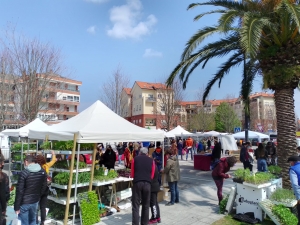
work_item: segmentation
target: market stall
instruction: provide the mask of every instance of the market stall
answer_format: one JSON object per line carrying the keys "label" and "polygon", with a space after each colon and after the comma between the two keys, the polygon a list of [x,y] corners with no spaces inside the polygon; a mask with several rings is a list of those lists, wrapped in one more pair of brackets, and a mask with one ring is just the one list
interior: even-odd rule
{"label": "market stall", "polygon": [[210,169],[211,163],[212,157],[211,159],[211,154],[203,155],[196,154],[198,155],[194,155],[194,169],[199,170],[205,171],[209,171]]}
{"label": "market stall", "polygon": [[187,135],[191,135],[193,134],[187,131],[179,125],[177,127],[173,129],[166,133],[167,136],[178,136]]}
{"label": "market stall", "polygon": [[[62,140],[66,141],[73,140],[73,148],[71,152],[70,173],[66,199],[65,203],[66,205],[64,223],[66,225],[68,221],[69,203],[77,201],[77,185],[80,148],[80,143],[94,143],[93,156],[92,155],[93,161],[90,174],[89,191],[92,191],[95,166],[96,144],[100,142],[107,142],[111,143],[116,142],[127,142],[150,141],[162,141],[163,143],[164,136],[163,132],[153,131],[136,126],[113,112],[101,102],[98,101],[76,116],[70,119],[49,127],[46,129],[29,129],[29,138],[44,139],[46,136],[48,140]],[[73,172],[75,171],[76,174],[75,179],[76,179],[74,189],[74,197],[71,199],[71,194],[73,186]],[[77,154],[77,160],[76,169],[74,170],[75,154]],[[73,222],[75,218],[73,214]]]}
{"label": "market stall", "polygon": [[[252,139],[253,138],[257,138],[260,143],[261,141],[261,139],[268,139],[269,141],[269,136],[265,134],[259,132],[249,131],[248,132],[248,138]],[[233,134],[233,137],[236,139],[245,139],[245,131],[241,131],[243,132],[240,132]]]}

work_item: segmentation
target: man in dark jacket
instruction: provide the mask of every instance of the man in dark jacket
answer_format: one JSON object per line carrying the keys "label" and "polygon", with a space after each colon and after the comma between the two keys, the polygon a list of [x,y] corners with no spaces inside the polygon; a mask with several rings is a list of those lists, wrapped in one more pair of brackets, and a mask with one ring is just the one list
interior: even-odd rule
{"label": "man in dark jacket", "polygon": [[[149,219],[149,209],[150,201],[151,187],[151,183],[154,177],[155,171],[155,164],[152,158],[148,157],[148,149],[144,147],[140,149],[140,154],[134,158],[131,162],[131,177],[133,178],[132,199],[132,225],[148,225]],[[142,204],[142,208],[141,223],[139,223],[139,207],[141,202]]]}
{"label": "man in dark jacket", "polygon": [[18,181],[16,189],[16,196],[14,205],[14,209],[22,225],[36,225],[36,215],[38,207],[38,203],[40,199],[41,195],[45,193],[47,186],[47,175],[44,169],[41,168],[40,165],[35,163],[35,157],[30,155],[26,156],[24,163],[25,168],[19,175]]}
{"label": "man in dark jacket", "polygon": [[292,156],[288,158],[288,162],[289,162],[291,167],[290,168],[289,173],[292,186],[295,196],[297,200],[298,221],[298,225],[300,225],[300,157],[298,156]]}

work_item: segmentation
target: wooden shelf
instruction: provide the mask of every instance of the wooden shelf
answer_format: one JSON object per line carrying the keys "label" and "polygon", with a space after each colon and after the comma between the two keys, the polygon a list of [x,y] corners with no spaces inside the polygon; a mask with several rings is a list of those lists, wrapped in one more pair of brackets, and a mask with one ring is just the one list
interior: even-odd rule
{"label": "wooden shelf", "polygon": [[[68,150],[53,150],[56,153],[54,154],[70,155],[72,154],[72,151]],[[80,154],[92,154],[93,152],[93,150],[83,150],[79,151]],[[52,152],[52,150],[42,150],[43,151],[39,151],[45,154],[51,154]],[[77,151],[76,150],[75,154],[79,153]]]}
{"label": "wooden shelf", "polygon": [[[54,188],[63,189],[67,190],[68,189],[68,185],[62,185],[54,183],[51,183],[51,187]],[[89,186],[89,183],[80,183],[82,184],[77,184],[77,188],[80,187],[84,187]],[[71,188],[75,188],[75,184],[74,183],[71,187]]]}
{"label": "wooden shelf", "polygon": [[[50,170],[52,172],[70,172],[70,170],[66,169],[55,168],[51,167]],[[89,166],[88,168],[80,169],[79,168],[78,172],[86,172],[91,171],[91,169]],[[73,173],[76,173],[76,169],[75,170],[74,168]]]}

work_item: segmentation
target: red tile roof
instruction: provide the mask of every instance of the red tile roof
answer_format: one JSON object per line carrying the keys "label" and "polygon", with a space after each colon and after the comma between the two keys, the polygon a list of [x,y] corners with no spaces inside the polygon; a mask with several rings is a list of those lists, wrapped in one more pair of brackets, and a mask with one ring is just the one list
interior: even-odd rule
{"label": "red tile roof", "polygon": [[199,106],[203,104],[202,103],[201,101],[184,101],[180,102],[180,105],[184,106],[191,105],[195,105]]}
{"label": "red tile roof", "polygon": [[147,89],[151,90],[156,89],[165,89],[168,87],[162,83],[152,83],[146,82],[136,81],[137,85],[142,89]]}
{"label": "red tile roof", "polygon": [[262,92],[258,92],[253,94],[252,95],[251,93],[250,98],[259,97],[272,97],[273,99],[274,95],[274,94]]}
{"label": "red tile roof", "polygon": [[131,88],[123,88],[127,95],[130,95],[131,93]]}

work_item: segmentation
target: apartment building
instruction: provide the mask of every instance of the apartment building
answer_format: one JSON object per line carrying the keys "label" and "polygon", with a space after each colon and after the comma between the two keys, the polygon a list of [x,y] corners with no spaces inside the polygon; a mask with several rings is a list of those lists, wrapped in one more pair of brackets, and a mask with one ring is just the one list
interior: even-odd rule
{"label": "apartment building", "polygon": [[80,93],[79,88],[82,84],[82,82],[64,77],[56,75],[57,76],[53,76],[45,89],[43,97],[41,102],[39,111],[37,117],[44,121],[48,124],[53,124],[58,123],[64,120],[70,119],[71,117],[75,116],[79,113],[78,109],[80,102]]}
{"label": "apartment building", "polygon": [[184,108],[174,100],[174,91],[161,83],[151,83],[147,82],[135,81],[135,82],[132,88],[124,88],[122,94],[122,105],[124,108],[122,116],[131,122],[141,127],[152,128],[159,128],[164,129],[169,123],[173,127],[177,126],[182,124],[186,118],[186,113]]}
{"label": "apartment building", "polygon": [[[78,107],[80,103],[80,93],[79,88],[82,84],[82,82],[71,79],[54,74],[37,74],[33,83],[31,86],[31,90],[25,90],[29,89],[26,80],[26,76],[19,77],[19,86],[10,87],[9,90],[12,93],[8,96],[11,101],[4,103],[0,103],[6,110],[1,110],[5,119],[2,123],[2,129],[18,128],[28,123],[22,116],[22,107],[21,105],[25,98],[29,98],[33,99],[30,103],[26,100],[31,107],[38,107],[38,113],[34,115],[34,116],[39,118],[48,124],[54,124],[70,118],[78,114]],[[26,96],[24,97],[24,92]]]}
{"label": "apartment building", "polygon": [[[264,132],[277,130],[276,119],[276,112],[275,108],[274,95],[269,93],[261,92],[257,92],[250,95],[250,101],[251,99],[250,107],[251,121],[250,125],[250,129],[259,131]],[[234,109],[238,117],[244,125],[244,104],[242,98],[233,98],[231,99],[211,100],[207,100],[204,106],[204,110],[210,113],[214,113],[219,105],[224,102],[229,103]],[[186,101],[181,103],[185,107],[187,114],[187,118],[189,119],[195,114],[197,114],[199,107],[203,107],[202,102],[200,101]]]}

